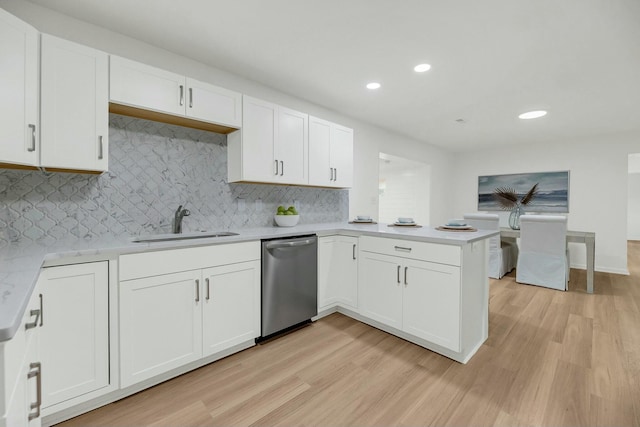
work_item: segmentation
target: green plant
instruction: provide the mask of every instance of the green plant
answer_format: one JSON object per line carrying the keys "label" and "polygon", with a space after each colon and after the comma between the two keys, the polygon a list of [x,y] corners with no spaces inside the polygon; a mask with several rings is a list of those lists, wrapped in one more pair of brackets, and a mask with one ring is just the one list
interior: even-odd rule
{"label": "green plant", "polygon": [[538,182],[519,200],[518,198],[518,194],[515,189],[508,187],[499,187],[494,190],[493,195],[494,199],[498,202],[501,208],[505,210],[509,210],[519,205],[528,205],[535,197],[538,193]]}

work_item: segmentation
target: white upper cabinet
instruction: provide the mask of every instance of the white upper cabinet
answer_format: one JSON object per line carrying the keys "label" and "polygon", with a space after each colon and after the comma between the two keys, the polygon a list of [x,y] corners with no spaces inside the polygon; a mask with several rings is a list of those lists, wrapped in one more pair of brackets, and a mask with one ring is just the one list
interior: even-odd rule
{"label": "white upper cabinet", "polygon": [[[142,110],[142,112],[129,109],[111,108],[114,112],[158,120],[160,116],[144,113],[149,112],[173,115],[200,122],[211,123],[231,128],[240,128],[242,120],[241,94],[164,70],[134,61],[111,55],[110,60],[110,102]],[[187,123],[176,122],[178,124],[191,125]]]}
{"label": "white upper cabinet", "polygon": [[108,138],[109,134],[108,119],[108,55],[103,52],[43,33],[41,41],[41,152],[40,164],[43,168],[97,171],[108,171]]}
{"label": "white upper cabinet", "polygon": [[186,115],[196,120],[209,121],[237,128],[241,127],[242,117],[242,109],[241,94],[239,93],[186,77],[186,84],[187,89],[186,98]]}
{"label": "white upper cabinet", "polygon": [[352,186],[353,180],[353,130],[315,117],[309,116],[309,160],[308,173],[310,185],[341,188],[348,188]]}
{"label": "white upper cabinet", "polygon": [[247,96],[243,96],[243,117],[242,130],[229,135],[228,140],[228,174],[230,182],[255,182],[308,185],[307,167],[308,147],[308,115],[303,113],[274,104]]}
{"label": "white upper cabinet", "polygon": [[0,70],[0,163],[30,166],[37,166],[39,161],[38,132],[38,31],[0,8],[0,56],[2,64]]}

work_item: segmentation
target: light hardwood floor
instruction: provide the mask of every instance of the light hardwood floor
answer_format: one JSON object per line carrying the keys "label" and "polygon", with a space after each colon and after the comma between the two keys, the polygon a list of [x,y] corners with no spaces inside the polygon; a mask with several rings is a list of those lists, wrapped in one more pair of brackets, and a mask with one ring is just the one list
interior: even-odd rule
{"label": "light hardwood floor", "polygon": [[564,292],[514,283],[514,273],[500,280],[491,280],[489,338],[468,364],[463,365],[339,314],[333,314],[299,331],[224,359],[132,396],[66,422],[59,426],[198,426],[219,425],[296,426],[367,425],[386,426],[448,425],[459,426],[640,426],[640,242],[629,242],[630,276],[595,273],[595,295],[585,294],[585,271],[572,269],[569,292]]}

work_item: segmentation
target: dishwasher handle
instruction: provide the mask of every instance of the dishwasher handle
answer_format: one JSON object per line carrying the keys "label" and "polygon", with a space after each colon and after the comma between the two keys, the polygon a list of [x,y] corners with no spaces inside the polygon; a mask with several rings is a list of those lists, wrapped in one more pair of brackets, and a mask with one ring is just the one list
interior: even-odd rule
{"label": "dishwasher handle", "polygon": [[310,245],[315,244],[315,239],[309,237],[309,239],[281,242],[283,241],[276,241],[265,244],[266,249],[273,249],[286,248],[306,246]]}

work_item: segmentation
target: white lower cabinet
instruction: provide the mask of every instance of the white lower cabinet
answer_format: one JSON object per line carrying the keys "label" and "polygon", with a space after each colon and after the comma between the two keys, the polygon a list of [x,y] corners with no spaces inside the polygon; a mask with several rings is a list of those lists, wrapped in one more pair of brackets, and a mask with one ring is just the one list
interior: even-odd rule
{"label": "white lower cabinet", "polygon": [[126,387],[201,358],[202,354],[202,342],[200,300],[200,289],[201,271],[197,270],[120,282],[120,338],[121,360],[121,386]]}
{"label": "white lower cabinet", "polygon": [[202,322],[203,324],[203,356],[208,356],[255,338],[260,335],[260,260],[245,262],[206,269],[202,272],[204,277]]}
{"label": "white lower cabinet", "polygon": [[[120,369],[121,387],[127,387],[254,339],[260,335],[260,242],[243,243],[125,255],[120,258]],[[154,272],[163,274],[150,275]]]}
{"label": "white lower cabinet", "polygon": [[[459,352],[461,348],[460,322],[461,316],[460,303],[461,275],[459,266],[438,263],[410,258],[416,254],[438,253],[436,244],[434,248],[427,246],[431,244],[386,239],[363,237],[359,266],[360,273],[359,278],[360,314],[366,317],[453,351]],[[442,250],[438,256],[443,257],[447,250]],[[369,252],[370,249],[386,253]],[[401,255],[388,255],[395,252]]]}
{"label": "white lower cabinet", "polygon": [[360,313],[364,316],[398,329],[402,328],[403,295],[400,276],[401,272],[401,265],[398,259],[390,256],[366,252],[361,252],[359,265],[361,286],[360,293]]}
{"label": "white lower cabinet", "polygon": [[318,238],[318,312],[325,310],[337,305],[354,310],[358,309],[358,295],[357,291],[358,275],[358,238],[354,237],[337,235]]}
{"label": "white lower cabinet", "polygon": [[38,344],[40,329],[41,312],[38,286],[37,285],[29,302],[21,323],[13,338],[0,344],[0,427],[39,427],[41,423],[41,416],[42,402],[40,398],[42,387],[42,368],[39,357]]}
{"label": "white lower cabinet", "polygon": [[403,260],[403,290],[402,329],[411,334],[455,351],[460,351],[460,271],[459,267],[414,260]]}
{"label": "white lower cabinet", "polygon": [[43,268],[38,284],[42,298],[42,312],[39,344],[43,375],[42,386],[42,405],[46,408],[100,389],[109,386],[109,312],[108,261]]}

